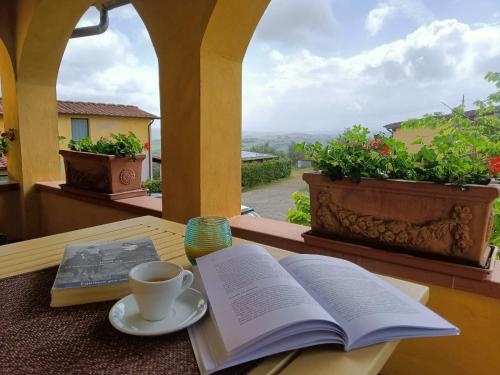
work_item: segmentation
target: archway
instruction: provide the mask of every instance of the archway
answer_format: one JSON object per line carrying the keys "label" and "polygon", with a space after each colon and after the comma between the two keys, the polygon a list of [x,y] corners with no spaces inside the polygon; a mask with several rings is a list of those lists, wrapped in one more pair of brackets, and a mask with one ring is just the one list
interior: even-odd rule
{"label": "archway", "polygon": [[[229,0],[199,2],[196,8],[189,2],[169,1],[136,0],[131,2],[143,20],[152,40],[159,62],[161,116],[164,120],[162,130],[163,181],[164,194],[163,213],[164,217],[181,222],[198,215],[219,215],[230,216],[239,214],[240,198],[241,85],[241,65],[244,53],[253,32],[269,0],[244,0],[236,2]],[[26,238],[38,233],[38,204],[33,192],[36,181],[57,180],[60,175],[57,134],[56,80],[62,56],[71,33],[81,16],[94,2],[90,0],[41,0],[37,2],[23,1],[16,2],[15,25],[15,88],[17,102],[14,108],[18,114],[20,152],[18,158],[23,197],[25,201],[24,220]]]}
{"label": "archway", "polygon": [[240,159],[241,155],[241,66],[244,54],[255,28],[270,0],[243,0],[236,2],[230,0],[208,1],[199,3],[198,7],[192,7],[188,2],[158,2],[143,0],[136,0],[132,2],[141,16],[151,36],[159,60],[162,139],[163,216],[174,221],[185,222],[191,217],[202,215],[216,215],[229,216],[238,215],[240,211],[241,183]]}
{"label": "archway", "polygon": [[[58,125],[60,140],[59,144],[62,149],[67,149],[69,141],[87,138],[96,143],[101,137],[108,138],[113,134],[133,132],[143,145],[151,143],[152,133],[159,134],[159,112],[158,61],[152,42],[141,18],[131,4],[114,3],[115,7],[109,9],[106,4],[102,10],[97,7],[89,7],[77,24],[74,34],[92,30],[84,37],[76,37],[69,40],[62,59],[57,79],[57,95],[59,112]],[[150,179],[152,164],[151,156],[152,152],[159,154],[159,137],[150,148],[143,149],[147,157],[142,164],[142,181]],[[93,25],[99,25],[101,20],[107,17],[108,25],[105,31]]]}

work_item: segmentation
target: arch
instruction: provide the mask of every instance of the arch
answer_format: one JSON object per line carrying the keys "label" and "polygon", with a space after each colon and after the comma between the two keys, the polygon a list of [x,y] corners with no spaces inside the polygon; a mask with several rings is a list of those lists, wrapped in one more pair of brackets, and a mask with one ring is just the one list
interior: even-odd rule
{"label": "arch", "polygon": [[270,0],[241,0],[237,2],[229,0],[219,0],[210,18],[201,46],[201,87],[204,88],[201,92],[202,107],[207,109],[201,119],[201,130],[210,129],[210,132],[202,132],[201,143],[202,157],[205,162],[201,171],[202,181],[214,180],[219,182],[215,184],[204,183],[205,188],[202,205],[208,214],[220,214],[230,216],[239,215],[241,204],[241,150],[242,128],[242,62],[252,36]]}
{"label": "arch", "polygon": [[37,181],[59,180],[61,176],[60,161],[58,153],[59,147],[57,139],[58,131],[57,122],[56,79],[63,53],[70,35],[78,20],[88,7],[92,4],[92,0],[77,0],[71,1],[55,0],[14,1],[15,12],[10,14],[9,21],[15,21],[15,27],[11,27],[12,39],[12,65],[15,75],[5,92],[5,112],[14,118],[17,126],[17,140],[9,157],[9,172],[20,182],[21,188],[23,235],[26,238],[37,236],[40,230],[39,215],[39,203],[34,187]]}
{"label": "arch", "polygon": [[[3,117],[5,129],[14,129],[18,134],[17,94],[16,96],[15,81],[15,76],[14,65],[11,58],[11,55],[5,43],[3,38],[0,38],[0,76],[2,97]],[[18,181],[20,180],[21,165],[19,163],[19,156],[20,150],[18,141],[10,145],[8,172],[11,179]]]}
{"label": "arch", "polygon": [[[241,66],[243,57],[254,30],[270,0],[210,0],[194,2],[171,0],[132,0],[133,4],[148,30],[158,58],[162,123],[162,142],[164,187],[163,216],[184,223],[189,217],[201,215],[218,215],[231,216],[239,213],[241,195],[240,180],[241,104]],[[25,205],[24,215],[31,218],[24,221],[26,237],[37,235],[39,224],[33,218],[38,217],[38,204],[33,187],[38,180],[58,180],[60,176],[57,135],[56,81],[63,53],[71,33],[80,17],[96,0],[25,0],[9,3],[14,5],[14,26],[15,53],[11,53],[15,78],[13,90],[17,101],[12,106],[18,115],[20,150],[18,155],[19,173]]]}
{"label": "arch", "polygon": [[30,6],[32,2],[20,2],[18,13],[18,32],[17,60],[18,80],[47,86],[55,85],[61,60],[69,38],[78,21],[84,13],[95,1],[89,0],[73,0],[69,2],[64,0],[41,0],[35,5]]}
{"label": "arch", "polygon": [[210,0],[197,2],[195,7],[192,2],[139,0],[134,0],[133,4],[142,18],[149,32],[158,57],[160,81],[160,100],[162,124],[163,217],[185,223],[190,217],[204,215],[234,216],[240,213],[241,189],[241,68],[243,57],[254,30],[270,0]]}

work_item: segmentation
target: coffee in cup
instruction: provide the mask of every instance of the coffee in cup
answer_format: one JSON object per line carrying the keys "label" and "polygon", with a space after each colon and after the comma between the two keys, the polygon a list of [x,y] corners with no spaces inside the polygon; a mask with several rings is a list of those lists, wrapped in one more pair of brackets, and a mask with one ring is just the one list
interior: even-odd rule
{"label": "coffee in cup", "polygon": [[155,261],[140,264],[131,269],[129,273],[129,285],[138,306],[141,317],[146,320],[153,321],[161,320],[167,317],[171,311],[177,298],[187,289],[190,287],[193,281],[193,274],[174,263],[163,261]]}

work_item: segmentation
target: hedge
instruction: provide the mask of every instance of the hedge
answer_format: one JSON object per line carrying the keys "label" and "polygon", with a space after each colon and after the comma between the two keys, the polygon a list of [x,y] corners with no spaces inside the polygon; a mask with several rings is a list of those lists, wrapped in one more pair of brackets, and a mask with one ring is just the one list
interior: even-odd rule
{"label": "hedge", "polygon": [[160,179],[155,179],[153,180],[147,180],[142,182],[142,188],[148,189],[149,191],[149,193],[161,193],[162,191],[162,183]]}
{"label": "hedge", "polygon": [[261,162],[242,163],[242,181],[241,183],[243,188],[249,188],[261,184],[267,183],[282,178],[290,176],[291,172],[291,160],[287,158],[280,158],[278,159],[269,160]]}

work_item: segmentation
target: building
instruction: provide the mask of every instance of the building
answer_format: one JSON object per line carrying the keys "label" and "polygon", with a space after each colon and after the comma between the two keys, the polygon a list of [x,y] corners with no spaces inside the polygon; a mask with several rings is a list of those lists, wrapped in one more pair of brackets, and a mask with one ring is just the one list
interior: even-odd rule
{"label": "building", "polygon": [[[430,144],[432,140],[437,134],[437,130],[433,129],[425,128],[411,129],[402,127],[402,123],[405,121],[400,121],[384,125],[384,128],[391,132],[394,138],[398,140],[403,141],[411,152],[416,152],[420,149],[420,145],[412,143],[417,139],[421,137],[423,144]],[[471,119],[474,119],[476,115],[476,110],[464,111],[463,115]],[[448,118],[452,115],[443,115],[444,118]]]}
{"label": "building", "polygon": [[278,156],[269,154],[258,153],[254,152],[244,151],[242,149],[241,154],[241,161],[244,163],[261,162],[266,160],[270,160],[279,158]]}
{"label": "building", "polygon": [[311,159],[307,159],[304,158],[297,160],[297,168],[300,169],[312,168],[312,161]]}
{"label": "building", "polygon": [[[94,142],[103,136],[106,137],[113,133],[122,133],[127,134],[131,131],[144,143],[150,143],[150,127],[154,120],[159,119],[159,117],[143,110],[136,106],[130,105],[112,104],[85,102],[63,101],[57,101],[58,115],[58,130],[59,136],[66,138],[60,142],[60,148],[66,148],[70,140],[79,140],[88,136]],[[150,154],[143,164],[143,178],[149,178],[150,174]],[[0,97],[0,131],[4,130],[2,99]],[[2,173],[2,169],[3,165],[0,160],[0,176]]]}

